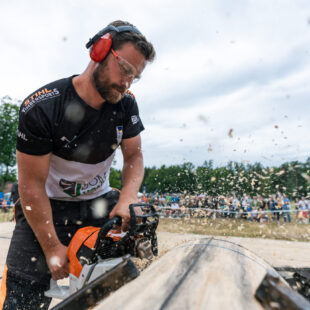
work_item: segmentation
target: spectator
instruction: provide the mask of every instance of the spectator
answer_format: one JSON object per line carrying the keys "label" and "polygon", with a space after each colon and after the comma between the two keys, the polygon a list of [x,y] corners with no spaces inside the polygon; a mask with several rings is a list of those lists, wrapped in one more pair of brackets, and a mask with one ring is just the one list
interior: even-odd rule
{"label": "spectator", "polygon": [[280,213],[278,211],[278,204],[274,196],[270,196],[269,207],[270,205],[270,210],[275,212],[272,213],[272,219],[275,221],[279,221],[280,217]]}
{"label": "spectator", "polygon": [[166,202],[169,206],[171,202],[171,198],[172,198],[168,193],[165,198],[166,200]]}
{"label": "spectator", "polygon": [[252,210],[253,210],[251,204],[248,204],[247,207],[246,212],[247,210],[247,217],[249,221],[253,221],[253,217]]}
{"label": "spectator", "polygon": [[143,193],[142,200],[143,203],[148,203],[149,201],[148,197],[144,194]]}
{"label": "spectator", "polygon": [[13,202],[14,205],[19,198],[18,185],[18,184],[16,181],[12,186],[11,191],[11,198]]}
{"label": "spectator", "polygon": [[158,201],[159,199],[159,202],[161,206],[165,206],[166,202],[167,204],[165,197],[162,195],[160,195]]}
{"label": "spectator", "polygon": [[281,193],[279,191],[276,196],[277,201],[277,205],[276,208],[278,212],[277,213],[277,219],[279,222],[280,218],[281,212],[283,209],[283,198]]}
{"label": "spectator", "polygon": [[258,215],[258,220],[260,223],[265,222],[269,221],[268,220],[268,218],[266,214],[267,213],[262,212],[264,211],[263,208],[260,208],[259,211],[260,213]]}
{"label": "spectator", "polygon": [[283,199],[282,197],[283,205],[283,218],[284,222],[288,221],[290,224],[291,220],[290,211],[291,209],[290,200],[291,199],[287,198],[286,194],[283,194]]}
{"label": "spectator", "polygon": [[8,208],[7,204],[7,200],[5,199],[4,198],[1,204],[2,211],[6,213],[8,211],[7,208]]}
{"label": "spectator", "polygon": [[306,224],[308,220],[308,211],[307,211],[309,207],[309,202],[305,199],[304,195],[299,202],[298,204],[299,214],[298,218],[300,223],[304,223]]}
{"label": "spectator", "polygon": [[170,216],[177,217],[175,216],[179,216],[179,214],[180,208],[178,203],[176,202],[172,202],[171,205]]}
{"label": "spectator", "polygon": [[257,222],[258,220],[259,222],[258,216],[258,212],[257,207],[253,207],[252,211],[251,212],[253,221]]}

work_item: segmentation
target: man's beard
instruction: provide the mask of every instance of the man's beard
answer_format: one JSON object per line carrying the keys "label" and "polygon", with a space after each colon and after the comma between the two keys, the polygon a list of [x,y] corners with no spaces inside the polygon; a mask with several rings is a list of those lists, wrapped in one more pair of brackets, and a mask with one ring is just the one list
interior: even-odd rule
{"label": "man's beard", "polygon": [[103,99],[111,103],[115,103],[119,102],[124,95],[126,90],[127,89],[116,84],[109,81],[108,77],[104,76],[103,77],[101,76],[105,74],[103,72],[108,70],[105,62],[101,62],[95,69],[92,76],[95,88]]}

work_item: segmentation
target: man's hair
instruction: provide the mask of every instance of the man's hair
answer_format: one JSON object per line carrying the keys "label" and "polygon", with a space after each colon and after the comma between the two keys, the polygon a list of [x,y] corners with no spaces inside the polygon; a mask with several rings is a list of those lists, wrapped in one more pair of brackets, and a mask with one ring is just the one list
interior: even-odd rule
{"label": "man's hair", "polygon": [[[155,50],[153,46],[150,42],[148,42],[144,35],[140,34],[130,31],[119,32],[111,31],[112,39],[112,46],[111,48],[116,50],[121,48],[124,44],[129,42],[133,44],[138,51],[145,57],[146,61],[151,62],[154,60],[155,56]],[[123,26],[127,26],[136,27],[130,23],[125,21],[118,20],[110,23],[109,26],[112,25],[116,27]]]}

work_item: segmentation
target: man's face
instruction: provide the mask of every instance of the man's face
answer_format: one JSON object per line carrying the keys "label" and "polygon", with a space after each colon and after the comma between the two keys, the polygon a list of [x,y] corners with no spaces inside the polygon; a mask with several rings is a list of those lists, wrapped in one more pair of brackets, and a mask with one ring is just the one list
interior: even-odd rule
{"label": "man's face", "polygon": [[131,43],[125,43],[121,49],[115,51],[115,54],[109,53],[105,59],[101,63],[97,65],[93,73],[93,78],[94,86],[102,98],[111,103],[117,103],[123,97],[135,78],[139,78],[145,67],[146,61],[143,55],[138,51],[135,48]]}

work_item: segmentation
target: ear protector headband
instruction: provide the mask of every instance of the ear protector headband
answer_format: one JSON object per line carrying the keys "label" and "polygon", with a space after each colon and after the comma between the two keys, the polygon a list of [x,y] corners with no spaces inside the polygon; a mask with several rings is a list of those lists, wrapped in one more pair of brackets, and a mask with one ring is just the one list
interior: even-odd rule
{"label": "ear protector headband", "polygon": [[99,32],[93,37],[90,39],[86,45],[86,48],[90,48],[90,55],[91,59],[95,62],[100,62],[105,58],[109,51],[111,47],[112,43],[112,35],[108,32],[114,31],[118,33],[127,31],[134,32],[141,35],[141,33],[137,28],[130,26],[125,25],[116,27],[112,25],[106,27]]}

